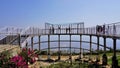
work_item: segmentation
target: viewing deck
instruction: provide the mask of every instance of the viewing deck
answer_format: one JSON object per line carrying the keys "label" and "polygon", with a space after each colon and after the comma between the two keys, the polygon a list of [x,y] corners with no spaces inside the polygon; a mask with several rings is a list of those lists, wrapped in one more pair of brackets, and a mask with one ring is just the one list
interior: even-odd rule
{"label": "viewing deck", "polygon": [[[113,51],[113,55],[112,66],[116,66],[117,61],[116,56],[116,40],[119,40],[120,38],[120,22],[109,24],[98,25],[91,27],[86,27],[84,26],[84,22],[79,22],[81,23],[65,24],[55,24],[45,23],[45,27],[44,29],[37,27],[29,27],[24,29],[24,28],[7,27],[0,29],[0,44],[11,44],[18,43],[15,45],[19,45],[20,47],[25,46],[23,47],[28,47],[28,39],[27,41],[28,37],[31,41],[30,44],[32,50],[35,44],[39,44],[38,45],[38,47],[40,51],[42,50],[40,46],[41,46],[41,43],[48,43],[48,47],[46,48],[48,52],[48,61],[50,58],[50,49],[53,49],[49,47],[53,45],[50,45],[51,42],[57,42],[55,41],[51,41],[50,36],[54,35],[58,36],[58,41],[57,39],[58,45],[59,46],[55,48],[58,48],[58,54],[59,52],[58,59],[60,60],[61,53],[60,55],[61,44],[60,42],[69,42],[69,46],[70,52],[69,59],[73,59],[70,57],[72,56],[71,51],[71,49],[74,48],[70,46],[72,45],[71,42],[80,42],[80,48],[76,48],[79,49],[80,49],[80,57],[81,59],[82,46],[82,42],[87,43],[89,43],[89,51],[91,55],[92,53],[92,44],[96,44],[97,46],[97,51],[95,51],[99,54],[100,47],[98,46],[102,46],[104,51],[103,58],[104,58],[103,63],[103,65],[107,65],[106,52],[107,47],[108,49],[112,49]],[[113,45],[112,45],[113,47],[111,48],[105,44],[107,43],[106,40],[107,38],[111,38],[113,41]],[[61,40],[60,37],[61,35],[65,35],[69,36],[69,40]],[[71,36],[72,36],[75,35],[79,36],[80,39],[77,41],[72,40]],[[83,36],[85,35],[89,36],[89,41],[82,41],[82,36]],[[44,35],[48,37],[47,40],[48,41],[41,41],[41,36],[45,36]],[[97,42],[93,42],[92,39],[93,36],[97,37]],[[36,43],[34,41],[34,37],[37,36],[38,36],[38,42]],[[103,45],[100,44],[100,37],[104,38],[103,39]],[[4,48],[2,47],[0,47],[0,48]],[[12,39],[11,37],[12,35]]]}
{"label": "viewing deck", "polygon": [[77,35],[83,34],[84,35],[97,35],[102,36],[113,37],[111,36],[118,38],[120,37],[120,22],[109,24],[98,25],[93,27],[85,27],[83,21],[82,23],[66,24],[52,24],[46,23],[45,25],[45,29],[39,28],[40,27],[35,27],[19,28],[11,27],[7,27],[0,29],[0,35],[18,35],[16,34],[25,35],[33,35],[31,36],[40,35],[59,35],[57,34],[63,35],[67,35],[71,34],[72,36],[72,34]]}

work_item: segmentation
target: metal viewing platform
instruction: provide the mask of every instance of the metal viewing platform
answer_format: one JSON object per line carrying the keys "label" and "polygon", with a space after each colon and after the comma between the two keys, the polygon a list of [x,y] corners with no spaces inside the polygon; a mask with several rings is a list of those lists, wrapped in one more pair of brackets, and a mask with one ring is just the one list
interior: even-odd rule
{"label": "metal viewing platform", "polygon": [[[59,53],[58,58],[60,61],[60,48],[61,50],[60,42],[64,42],[66,41],[70,43],[69,46],[70,50],[70,54],[69,59],[73,59],[71,57],[72,53],[71,55],[71,42],[80,42],[80,57],[81,59],[82,46],[82,42],[89,43],[90,47],[89,45],[89,51],[91,54],[92,50],[92,44],[96,44],[97,46],[97,52],[99,56],[100,45],[101,46],[104,48],[104,54],[106,57],[106,49],[113,49],[113,55],[112,66],[116,66],[117,61],[116,56],[116,40],[119,40],[120,38],[120,22],[109,24],[98,25],[91,27],[86,27],[84,26],[84,22],[80,22],[80,23],[62,24],[55,24],[45,23],[45,29],[44,29],[37,27],[18,28],[14,27],[9,27],[1,28],[0,31],[0,44],[12,44],[16,45],[14,44],[21,46],[21,47],[26,46],[27,48],[27,42],[28,44],[27,40],[28,38],[31,39],[31,43],[30,45],[32,50],[33,48],[35,43],[36,44],[40,45],[38,46],[40,51],[42,50],[40,46],[42,45],[40,44],[46,42],[48,43],[48,49],[47,47],[48,53],[48,59],[50,59],[50,50],[51,48],[49,47],[53,45],[50,45],[50,42],[55,42],[57,41],[58,43],[58,51]],[[106,40],[107,38],[111,38],[113,41],[113,48],[110,48],[110,47],[106,45]],[[62,35],[67,35],[69,36],[69,40],[60,40],[60,36]],[[53,35],[58,36],[58,40],[57,40],[51,41],[50,39],[51,37],[49,36]],[[85,35],[89,36],[89,41],[82,41],[82,36]],[[72,40],[71,37],[72,36],[75,35],[79,36],[79,41],[77,40]],[[41,41],[41,36],[48,36],[47,41]],[[34,41],[34,37],[37,36],[38,36],[38,42],[36,43]],[[103,45],[101,45],[99,41],[100,41],[100,37],[104,38],[103,39]],[[97,42],[93,42],[92,39],[93,36],[97,38]],[[103,65],[106,65],[107,63],[107,59],[105,58],[104,62],[103,60]]]}

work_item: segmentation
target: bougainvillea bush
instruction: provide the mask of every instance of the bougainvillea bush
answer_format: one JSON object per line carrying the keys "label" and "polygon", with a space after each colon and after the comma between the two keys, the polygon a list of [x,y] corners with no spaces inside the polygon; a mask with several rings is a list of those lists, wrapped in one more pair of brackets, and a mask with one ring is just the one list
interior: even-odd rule
{"label": "bougainvillea bush", "polygon": [[10,61],[12,65],[12,67],[21,68],[28,68],[28,65],[25,59],[24,58],[24,57],[17,55],[19,56],[15,56],[10,59]]}
{"label": "bougainvillea bush", "polygon": [[29,49],[25,48],[23,48],[21,53],[19,54],[24,57],[24,60],[25,58],[27,63],[28,61],[28,64],[32,64],[33,63],[38,59],[38,55],[36,54],[35,53],[33,49],[32,51],[29,47]]}
{"label": "bougainvillea bush", "polygon": [[12,57],[8,57],[8,51],[6,54],[6,51],[4,55],[4,52],[1,56],[0,54],[0,68],[4,68],[2,67],[7,68],[9,68],[7,67],[12,68],[28,68],[29,63],[30,64],[32,64],[38,59],[38,55],[36,54],[35,54],[34,50],[29,49],[25,48],[23,48],[20,54],[17,55]]}

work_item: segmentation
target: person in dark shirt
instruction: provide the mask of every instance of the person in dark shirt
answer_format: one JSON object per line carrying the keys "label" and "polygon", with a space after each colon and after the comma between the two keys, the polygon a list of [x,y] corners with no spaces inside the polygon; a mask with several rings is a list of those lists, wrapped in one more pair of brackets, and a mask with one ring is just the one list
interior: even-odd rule
{"label": "person in dark shirt", "polygon": [[105,25],[103,25],[102,32],[103,30],[103,34],[105,34]]}
{"label": "person in dark shirt", "polygon": [[68,29],[69,30],[69,34],[71,30],[70,29],[70,25]]}
{"label": "person in dark shirt", "polygon": [[54,27],[52,25],[52,32],[54,35]]}
{"label": "person in dark shirt", "polygon": [[58,27],[59,33],[61,33],[61,29],[59,25]]}
{"label": "person in dark shirt", "polygon": [[115,36],[116,32],[116,27],[114,23],[113,28],[113,33]]}

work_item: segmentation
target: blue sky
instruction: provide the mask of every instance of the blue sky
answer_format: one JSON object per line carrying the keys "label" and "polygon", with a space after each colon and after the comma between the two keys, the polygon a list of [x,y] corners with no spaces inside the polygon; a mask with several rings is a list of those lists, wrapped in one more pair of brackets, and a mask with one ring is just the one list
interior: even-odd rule
{"label": "blue sky", "polygon": [[0,27],[9,26],[16,26],[23,27],[32,26],[43,27],[44,23],[47,22],[51,23],[56,24],[64,23],[85,22],[85,26],[93,26],[99,24],[110,23],[119,22],[120,20],[120,0],[0,0]]}

